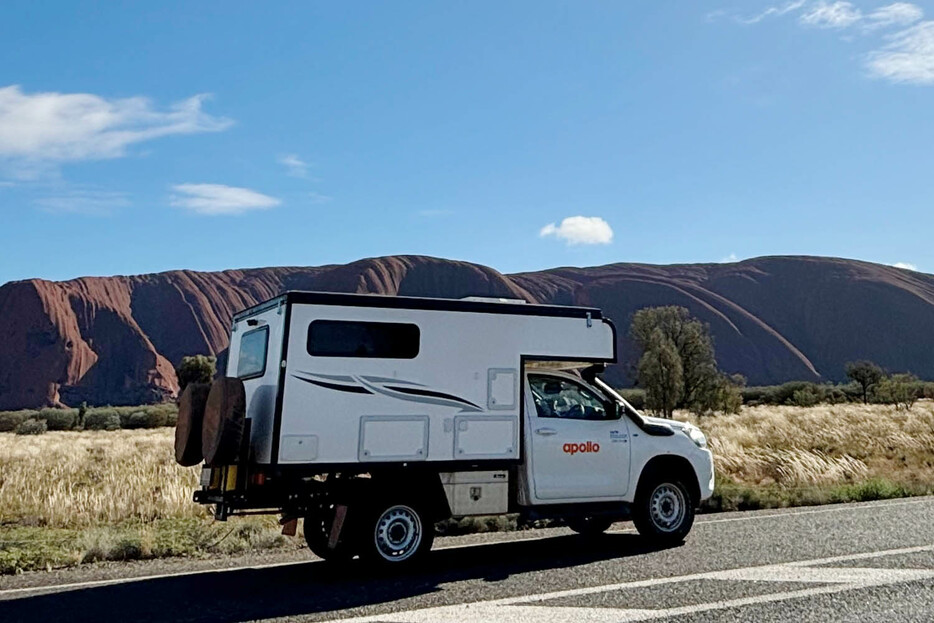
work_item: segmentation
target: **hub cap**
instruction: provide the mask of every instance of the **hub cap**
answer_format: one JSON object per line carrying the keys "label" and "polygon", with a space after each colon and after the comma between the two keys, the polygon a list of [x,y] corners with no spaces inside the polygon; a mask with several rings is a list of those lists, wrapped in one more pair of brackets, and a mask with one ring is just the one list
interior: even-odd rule
{"label": "hub cap", "polygon": [[650,518],[657,529],[663,532],[673,532],[680,528],[685,516],[686,502],[683,492],[674,485],[665,483],[656,487],[650,499]]}
{"label": "hub cap", "polygon": [[375,530],[375,543],[381,556],[390,561],[403,561],[410,557],[417,551],[423,536],[422,524],[419,516],[411,507],[399,505],[388,508],[378,519]]}

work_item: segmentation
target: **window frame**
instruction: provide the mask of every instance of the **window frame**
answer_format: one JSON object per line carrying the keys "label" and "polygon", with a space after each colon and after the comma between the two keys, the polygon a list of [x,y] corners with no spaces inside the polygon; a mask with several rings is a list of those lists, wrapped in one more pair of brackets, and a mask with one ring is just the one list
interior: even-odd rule
{"label": "window frame", "polygon": [[[237,378],[241,380],[247,380],[264,377],[266,373],[268,363],[270,330],[268,324],[246,332],[240,337],[240,344],[238,352],[237,371]],[[260,332],[264,332],[265,336],[263,354],[262,368],[257,372],[251,374],[241,375],[240,371],[241,359],[243,348],[244,340],[250,336]]]}
{"label": "window frame", "polygon": [[[418,324],[407,322],[395,322],[364,320],[347,320],[318,318],[312,321],[309,325],[306,336],[306,353],[312,357],[368,359],[383,359],[408,360],[417,358],[420,353],[421,341],[421,330]],[[411,355],[399,356],[374,355],[350,353],[316,352],[312,349],[312,332],[316,323],[320,326],[324,324],[337,325],[356,325],[388,327],[405,327],[406,332],[414,330],[414,350]]]}
{"label": "window frame", "polygon": [[532,391],[532,379],[536,377],[540,379],[551,380],[572,384],[578,388],[583,390],[591,394],[600,402],[604,409],[605,417],[601,418],[575,417],[563,417],[556,415],[542,415],[537,405],[534,400],[534,391],[533,394],[533,406],[535,410],[536,417],[549,420],[592,422],[601,422],[616,421],[621,419],[621,414],[617,408],[615,417],[611,417],[611,410],[608,405],[613,402],[611,398],[605,396],[600,392],[591,387],[581,380],[569,378],[562,376],[543,374],[530,374],[529,379],[530,391]]}

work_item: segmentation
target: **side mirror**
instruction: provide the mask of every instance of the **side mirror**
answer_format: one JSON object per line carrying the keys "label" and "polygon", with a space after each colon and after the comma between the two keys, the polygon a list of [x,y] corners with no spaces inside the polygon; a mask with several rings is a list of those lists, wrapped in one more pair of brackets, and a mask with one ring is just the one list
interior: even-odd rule
{"label": "side mirror", "polygon": [[620,419],[620,405],[615,401],[610,401],[606,403],[607,419],[610,420],[615,420]]}

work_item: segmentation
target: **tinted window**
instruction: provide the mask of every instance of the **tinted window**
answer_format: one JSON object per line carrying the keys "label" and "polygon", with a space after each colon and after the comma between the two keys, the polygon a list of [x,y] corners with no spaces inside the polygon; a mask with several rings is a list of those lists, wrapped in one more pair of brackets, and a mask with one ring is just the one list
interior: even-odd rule
{"label": "tinted window", "polygon": [[237,376],[242,379],[263,376],[265,372],[267,354],[269,327],[262,327],[245,333],[241,339],[237,372]]}
{"label": "tinted window", "polygon": [[590,420],[604,420],[608,418],[606,406],[603,399],[585,387],[574,382],[556,377],[540,376],[529,376],[530,386],[537,412],[539,417]]}
{"label": "tinted window", "polygon": [[307,350],[312,356],[343,357],[385,358],[410,359],[416,357],[419,351],[420,330],[415,324],[318,320],[311,322],[308,333]]}

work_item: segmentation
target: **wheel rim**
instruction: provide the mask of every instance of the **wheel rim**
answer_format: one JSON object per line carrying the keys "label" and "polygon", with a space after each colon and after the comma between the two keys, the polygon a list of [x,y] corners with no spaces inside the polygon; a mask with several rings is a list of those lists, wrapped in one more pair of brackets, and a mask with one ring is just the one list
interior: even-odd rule
{"label": "wheel rim", "polygon": [[668,483],[657,486],[650,499],[650,518],[657,529],[663,532],[673,532],[681,527],[686,513],[686,502],[684,494],[679,487]]}
{"label": "wheel rim", "polygon": [[374,536],[377,550],[381,556],[387,560],[395,562],[408,559],[417,551],[423,537],[422,523],[418,513],[408,506],[399,505],[391,507],[381,514],[377,522]]}

